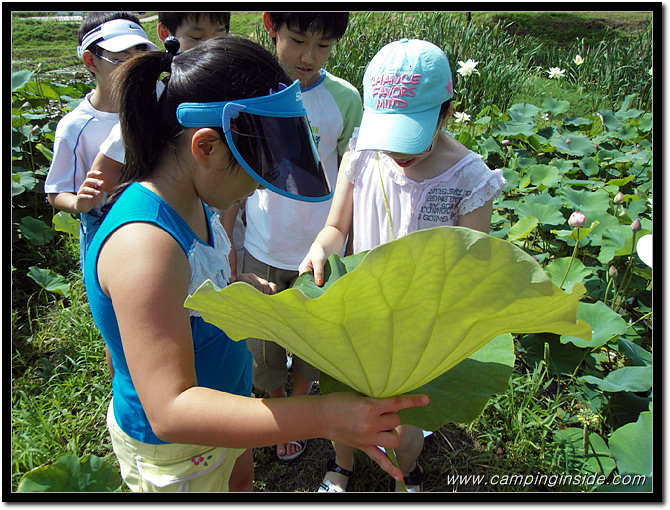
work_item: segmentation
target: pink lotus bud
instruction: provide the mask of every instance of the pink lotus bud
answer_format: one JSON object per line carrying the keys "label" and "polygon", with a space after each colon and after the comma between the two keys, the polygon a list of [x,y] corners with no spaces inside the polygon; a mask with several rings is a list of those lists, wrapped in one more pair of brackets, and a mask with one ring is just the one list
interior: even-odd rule
{"label": "pink lotus bud", "polygon": [[624,199],[623,194],[624,193],[620,192],[614,197],[613,201],[615,204],[619,204],[623,203]]}
{"label": "pink lotus bud", "polygon": [[639,232],[641,229],[641,223],[639,218],[638,218],[631,224],[631,228],[633,232]]}
{"label": "pink lotus bud", "polygon": [[510,144],[510,140],[508,139],[503,139],[505,140],[501,140],[503,141],[501,142],[503,146],[509,145]]}
{"label": "pink lotus bud", "polygon": [[584,226],[586,222],[586,218],[584,214],[578,211],[573,212],[568,221],[569,226],[576,228],[580,228]]}
{"label": "pink lotus bud", "polygon": [[615,266],[611,265],[609,269],[609,273],[610,277],[615,278],[618,276],[618,271]]}
{"label": "pink lotus bud", "polygon": [[570,138],[566,138],[565,142],[567,143],[565,144],[569,144],[571,143],[571,139]]}

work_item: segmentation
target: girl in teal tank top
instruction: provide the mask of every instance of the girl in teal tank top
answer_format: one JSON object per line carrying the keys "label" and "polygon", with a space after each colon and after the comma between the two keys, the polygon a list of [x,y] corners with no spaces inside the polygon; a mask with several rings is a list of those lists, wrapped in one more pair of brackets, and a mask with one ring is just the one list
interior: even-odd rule
{"label": "girl in teal tank top", "polygon": [[[126,163],[118,189],[111,198],[111,206],[90,246],[85,268],[85,282],[93,317],[109,348],[113,365],[113,396],[107,423],[126,484],[134,491],[228,490],[229,483],[238,490],[251,490],[253,467],[250,448],[321,437],[348,444],[364,451],[397,479],[402,476],[377,446],[396,447],[397,410],[428,403],[425,396],[406,396],[380,400],[347,393],[274,399],[251,398],[251,358],[244,342],[233,342],[227,335],[184,307],[186,297],[208,278],[221,288],[232,282],[228,258],[230,243],[213,208],[225,211],[261,186],[296,200],[319,201],[332,196],[304,117],[298,81],[292,83],[272,55],[253,42],[233,37],[211,39],[184,53],[145,52],[128,61],[118,69],[118,93],[122,131],[126,148]],[[237,278],[270,295],[277,286],[253,275],[241,275]],[[155,82],[164,73],[169,74],[164,91],[157,102]]]}

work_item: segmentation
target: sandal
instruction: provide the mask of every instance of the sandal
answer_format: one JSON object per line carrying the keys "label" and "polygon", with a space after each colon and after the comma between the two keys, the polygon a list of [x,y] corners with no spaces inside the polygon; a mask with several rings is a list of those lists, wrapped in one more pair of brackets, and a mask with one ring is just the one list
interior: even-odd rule
{"label": "sandal", "polygon": [[[409,486],[418,486],[418,488],[407,488],[407,492],[423,492],[424,473],[422,468],[417,461],[416,466],[413,471],[410,472],[408,476],[402,477],[406,487]],[[397,485],[396,490],[397,492]]]}
{"label": "sandal", "polygon": [[296,441],[292,441],[285,444],[290,444],[300,447],[297,451],[290,455],[280,455],[278,452],[277,455],[278,459],[282,461],[289,461],[293,460],[297,458],[304,453],[306,445],[307,440],[300,440]]}
{"label": "sandal", "polygon": [[[349,470],[343,468],[337,464],[334,458],[331,458],[327,464],[327,472],[331,471],[342,475],[348,478],[353,475],[353,471]],[[346,492],[346,490],[334,484],[329,480],[324,480],[320,485],[317,492]]]}

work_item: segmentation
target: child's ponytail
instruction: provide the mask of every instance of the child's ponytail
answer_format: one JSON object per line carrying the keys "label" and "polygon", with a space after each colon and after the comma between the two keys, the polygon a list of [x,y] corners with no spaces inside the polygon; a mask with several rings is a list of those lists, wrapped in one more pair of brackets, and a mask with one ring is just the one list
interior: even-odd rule
{"label": "child's ponytail", "polygon": [[125,166],[121,180],[122,183],[130,183],[146,177],[150,172],[152,162],[160,152],[165,142],[164,131],[161,126],[157,95],[157,84],[159,76],[170,69],[172,54],[164,51],[143,52],[125,64],[117,71],[116,90],[116,97],[119,106],[121,130],[125,146]]}

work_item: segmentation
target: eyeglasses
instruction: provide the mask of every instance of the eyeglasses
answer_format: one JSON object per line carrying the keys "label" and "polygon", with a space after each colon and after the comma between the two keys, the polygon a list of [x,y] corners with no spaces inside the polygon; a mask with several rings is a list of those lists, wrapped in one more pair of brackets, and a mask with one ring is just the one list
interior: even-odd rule
{"label": "eyeglasses", "polygon": [[113,65],[118,65],[123,63],[127,61],[130,57],[123,58],[117,59],[110,59],[102,55],[97,53],[93,53],[93,54],[102,59],[112,64]]}

